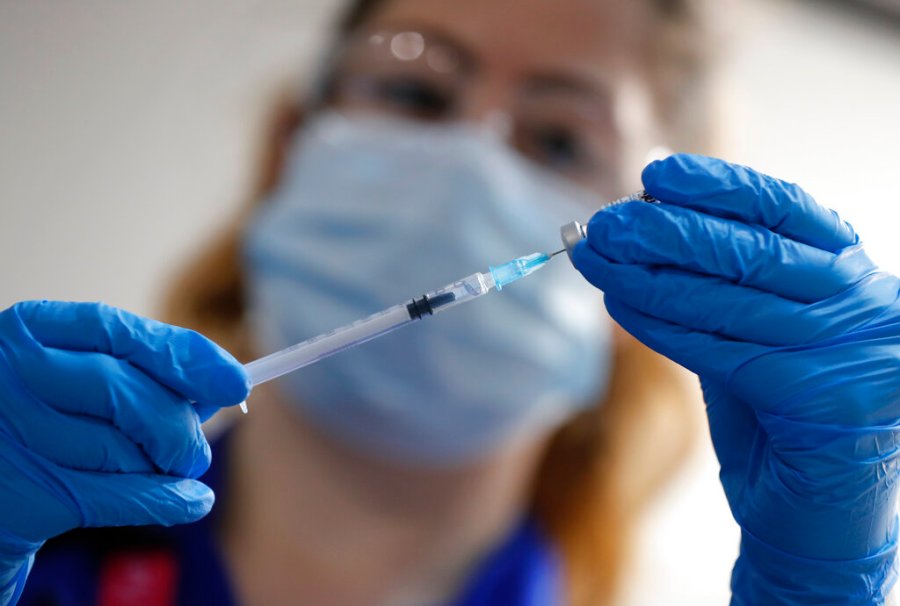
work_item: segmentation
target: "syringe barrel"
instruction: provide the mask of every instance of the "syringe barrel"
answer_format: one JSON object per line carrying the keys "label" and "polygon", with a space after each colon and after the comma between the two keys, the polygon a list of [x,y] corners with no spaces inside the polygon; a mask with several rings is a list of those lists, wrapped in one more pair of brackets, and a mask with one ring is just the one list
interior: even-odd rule
{"label": "syringe barrel", "polygon": [[[245,368],[255,386],[309,365],[337,353],[374,339],[403,326],[484,295],[497,286],[491,273],[476,273],[420,297],[384,310],[365,318],[310,339],[246,364]],[[532,255],[524,259],[533,261],[537,255]]]}
{"label": "syringe barrel", "polygon": [[490,277],[477,273],[403,304],[397,305],[360,320],[297,344],[244,365],[254,386],[268,381],[390,332],[396,329],[487,293],[493,286]]}
{"label": "syringe barrel", "polygon": [[245,368],[255,386],[283,375],[380,336],[419,319],[411,317],[406,304],[400,304],[387,309],[368,317],[310,339],[246,364]]}
{"label": "syringe barrel", "polygon": [[[560,233],[563,244],[571,261],[574,247],[576,244],[587,237],[587,225],[577,221],[573,221],[560,227]],[[629,202],[636,202],[659,203],[656,199],[645,191],[642,190],[632,194],[605,204],[598,209],[598,211]]]}

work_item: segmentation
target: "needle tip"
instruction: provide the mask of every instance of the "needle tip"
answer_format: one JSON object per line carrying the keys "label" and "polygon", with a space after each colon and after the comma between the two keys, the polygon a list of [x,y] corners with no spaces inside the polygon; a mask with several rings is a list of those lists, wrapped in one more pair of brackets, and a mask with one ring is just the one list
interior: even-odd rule
{"label": "needle tip", "polygon": [[248,414],[248,409],[246,401],[242,402],[241,402],[239,406],[243,414]]}

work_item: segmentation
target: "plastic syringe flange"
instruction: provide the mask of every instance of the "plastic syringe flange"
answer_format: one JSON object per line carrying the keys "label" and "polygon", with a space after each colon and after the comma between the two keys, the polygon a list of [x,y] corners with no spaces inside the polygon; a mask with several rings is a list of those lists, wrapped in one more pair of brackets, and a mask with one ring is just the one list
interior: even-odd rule
{"label": "plastic syringe flange", "polygon": [[572,255],[574,246],[579,242],[587,237],[587,226],[577,221],[572,221],[571,223],[564,225],[560,228],[561,239],[569,257],[572,262]]}

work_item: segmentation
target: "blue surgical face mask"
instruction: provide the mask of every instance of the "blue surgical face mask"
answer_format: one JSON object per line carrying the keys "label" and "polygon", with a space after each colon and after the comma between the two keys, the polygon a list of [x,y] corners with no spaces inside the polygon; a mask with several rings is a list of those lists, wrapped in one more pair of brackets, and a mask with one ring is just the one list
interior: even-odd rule
{"label": "blue surgical face mask", "polygon": [[[508,149],[504,143],[472,126],[426,126],[400,121],[326,113],[316,116],[296,137],[279,187],[250,223],[244,240],[252,324],[260,353],[268,353],[332,329],[485,268],[533,252],[560,249],[558,228],[571,220],[587,218],[595,201],[588,193],[542,171]],[[354,447],[382,457],[419,465],[453,465],[482,456],[506,441],[549,431],[576,411],[597,402],[606,386],[610,361],[610,328],[597,291],[586,283],[562,256],[537,274],[472,303],[395,332],[284,377],[279,384],[286,397],[312,424]]]}

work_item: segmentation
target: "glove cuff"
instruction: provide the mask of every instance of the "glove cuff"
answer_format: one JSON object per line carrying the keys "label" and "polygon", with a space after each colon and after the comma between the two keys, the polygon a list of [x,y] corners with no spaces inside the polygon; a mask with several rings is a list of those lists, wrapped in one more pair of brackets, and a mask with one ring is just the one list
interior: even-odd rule
{"label": "glove cuff", "polygon": [[37,550],[42,546],[44,542],[37,542],[27,541],[7,531],[0,529],[0,606],[7,606],[16,603],[24,587],[26,579],[32,567]]}
{"label": "glove cuff", "polygon": [[872,555],[856,560],[817,560],[794,556],[768,545],[747,531],[743,529],[740,554],[733,571],[731,583],[733,606],[766,604],[774,606],[839,605],[862,605],[871,606],[884,604],[897,578],[897,540],[893,540]]}
{"label": "glove cuff", "polygon": [[4,570],[3,573],[4,578],[9,578],[5,585],[0,586],[0,606],[14,606],[18,601],[24,589],[26,581],[34,562],[35,554],[32,553],[27,556],[22,564],[10,574]]}

